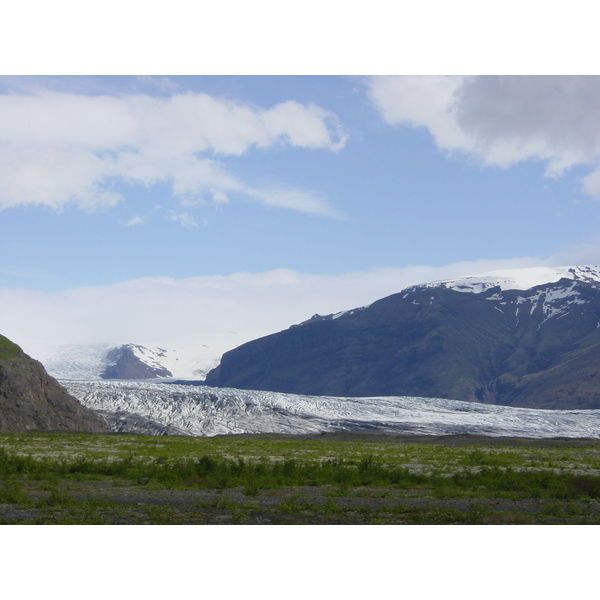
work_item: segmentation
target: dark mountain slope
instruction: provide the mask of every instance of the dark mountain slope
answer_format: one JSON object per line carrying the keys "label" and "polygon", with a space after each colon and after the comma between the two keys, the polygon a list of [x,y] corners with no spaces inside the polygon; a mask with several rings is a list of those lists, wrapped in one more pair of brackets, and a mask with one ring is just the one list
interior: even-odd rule
{"label": "dark mountain slope", "polygon": [[513,381],[505,380],[504,404],[518,406],[548,408],[600,408],[600,329],[594,333],[585,337],[578,343],[573,345],[573,349],[561,355],[553,366],[538,372],[533,372]]}
{"label": "dark mountain slope", "polygon": [[17,345],[0,335],[0,431],[49,430],[67,430],[97,432],[102,432],[110,430],[104,420],[93,411],[84,407],[53,379],[46,372],[41,364],[27,356]]}
{"label": "dark mountain slope", "polygon": [[518,406],[562,408],[600,407],[598,373],[600,369],[600,340],[598,332],[600,317],[600,288],[599,283],[563,279],[522,291],[490,287],[481,292],[460,291],[444,286],[418,286],[380,300],[363,309],[328,317],[317,316],[302,324],[244,345],[225,354],[219,367],[208,374],[206,382],[212,385],[318,395],[372,396],[377,395],[405,395],[448,398]]}

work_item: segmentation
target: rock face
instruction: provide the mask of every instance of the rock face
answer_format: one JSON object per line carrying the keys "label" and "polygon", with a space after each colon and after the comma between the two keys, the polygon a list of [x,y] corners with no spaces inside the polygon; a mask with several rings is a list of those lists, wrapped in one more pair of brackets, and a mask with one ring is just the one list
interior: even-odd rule
{"label": "rock face", "polygon": [[46,372],[41,364],[27,356],[17,345],[0,335],[0,431],[51,430],[67,430],[91,432],[104,432],[110,430],[104,420],[93,411],[84,407],[51,377]]}
{"label": "rock face", "polygon": [[600,284],[594,276],[562,279],[527,289],[504,289],[499,285],[458,286],[445,284],[417,286],[380,300],[365,308],[327,316],[318,316],[282,332],[252,341],[223,355],[220,366],[208,373],[206,383],[213,386],[275,391],[312,395],[358,396],[390,395],[444,398],[534,408],[600,408]]}
{"label": "rock face", "polygon": [[159,348],[157,352],[148,349],[142,346],[131,344],[126,344],[108,352],[106,356],[107,365],[101,376],[104,379],[144,379],[172,377],[172,373],[161,364],[160,359],[164,357],[165,351]]}

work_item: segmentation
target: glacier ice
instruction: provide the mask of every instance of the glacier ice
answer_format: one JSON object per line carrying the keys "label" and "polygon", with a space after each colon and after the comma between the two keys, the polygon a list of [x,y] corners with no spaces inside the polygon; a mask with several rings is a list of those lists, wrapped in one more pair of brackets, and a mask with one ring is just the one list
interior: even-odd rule
{"label": "glacier ice", "polygon": [[408,289],[442,287],[464,292],[480,293],[495,287],[499,287],[503,290],[526,290],[543,284],[556,282],[562,278],[591,283],[600,283],[600,266],[567,266],[554,268],[546,267],[534,267],[506,270],[491,271],[477,276],[469,276],[443,281],[438,281],[415,286]]}
{"label": "glacier ice", "polygon": [[[444,399],[408,397],[323,397],[178,384],[120,381],[63,381],[62,385],[84,405],[111,417],[109,421],[115,431],[136,431],[135,422],[143,423],[145,428],[137,429],[141,433],[171,433],[194,436],[212,436],[224,434],[263,433],[303,434],[343,431],[367,431],[409,435],[441,435],[468,434],[540,438],[561,437],[584,438],[600,438],[600,410],[549,410],[517,408]],[[118,422],[130,424],[127,428],[117,428]]]}

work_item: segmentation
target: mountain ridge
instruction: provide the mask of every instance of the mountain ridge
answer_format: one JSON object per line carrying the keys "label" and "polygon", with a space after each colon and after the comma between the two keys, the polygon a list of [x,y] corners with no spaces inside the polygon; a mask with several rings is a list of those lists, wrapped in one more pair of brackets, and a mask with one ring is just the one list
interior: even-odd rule
{"label": "mountain ridge", "polygon": [[[307,321],[280,332],[243,345],[224,354],[219,366],[208,373],[205,383],[209,385],[316,395],[351,396],[397,395],[434,397],[537,408],[600,408],[600,269],[596,267],[560,267],[519,273],[521,284],[506,272],[413,286],[361,308],[326,316],[316,315]],[[556,279],[525,289],[523,284],[533,276]]]}
{"label": "mountain ridge", "polygon": [[164,365],[166,358],[166,350],[162,348],[151,350],[142,346],[134,344],[126,344],[109,350],[105,356],[106,366],[100,376],[103,379],[142,379],[165,378],[172,377],[172,373]]}

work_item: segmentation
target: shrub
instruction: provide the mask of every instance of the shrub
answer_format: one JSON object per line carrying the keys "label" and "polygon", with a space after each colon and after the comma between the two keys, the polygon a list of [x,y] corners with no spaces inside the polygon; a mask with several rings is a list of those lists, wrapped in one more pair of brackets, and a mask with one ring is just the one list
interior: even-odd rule
{"label": "shrub", "polygon": [[580,475],[571,477],[566,481],[570,491],[576,496],[579,497],[600,498],[600,478],[598,477]]}

